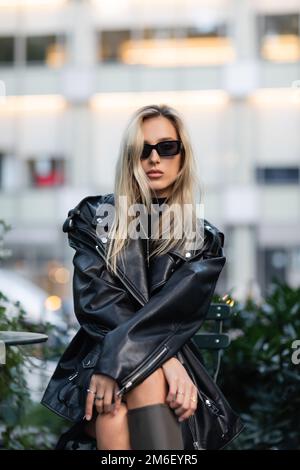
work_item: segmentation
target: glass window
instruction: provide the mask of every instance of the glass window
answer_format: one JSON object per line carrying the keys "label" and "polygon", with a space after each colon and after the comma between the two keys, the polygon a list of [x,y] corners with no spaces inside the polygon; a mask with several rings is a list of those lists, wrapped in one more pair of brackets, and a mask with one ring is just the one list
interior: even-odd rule
{"label": "glass window", "polygon": [[300,172],[299,167],[271,167],[267,168],[256,168],[256,178],[258,183],[265,184],[298,184],[300,181]]}
{"label": "glass window", "polygon": [[63,159],[46,159],[42,158],[44,159],[28,160],[30,179],[30,183],[31,187],[47,187],[60,186],[64,184],[65,176],[65,163]]}
{"label": "glass window", "polygon": [[187,27],[150,27],[135,30],[103,31],[100,35],[100,60],[120,62],[126,64],[133,64],[163,67],[167,66],[220,65],[234,60],[234,48],[230,39],[227,35],[227,24],[212,22],[198,26]]}
{"label": "glass window", "polygon": [[0,190],[3,189],[3,163],[4,157],[2,152],[0,152]]}
{"label": "glass window", "polygon": [[289,268],[289,254],[287,249],[281,247],[273,248],[262,248],[258,249],[257,256],[258,279],[262,290],[263,295],[265,295],[270,287],[272,283],[275,279],[283,282],[287,282],[287,275]]}
{"label": "glass window", "polygon": [[9,36],[5,37],[0,37],[0,65],[9,65],[13,64],[14,60],[14,37],[10,37]]}
{"label": "glass window", "polygon": [[296,14],[272,15],[261,15],[257,17],[259,44],[259,54],[262,59],[275,62],[294,62],[300,60],[300,15],[295,13]]}
{"label": "glass window", "polygon": [[130,39],[130,30],[126,30],[108,31],[101,31],[99,38],[100,42],[100,46],[99,61],[110,62],[117,62],[121,61],[121,49],[123,44]]}
{"label": "glass window", "polygon": [[186,30],[187,32],[187,37],[223,37],[227,36],[227,25],[224,23],[220,23],[218,24],[209,24],[205,25],[188,27]]}
{"label": "glass window", "polygon": [[180,37],[180,30],[177,28],[166,28],[158,27],[156,28],[145,28],[141,31],[141,35],[143,39],[173,39],[179,37]]}
{"label": "glass window", "polygon": [[64,36],[58,35],[50,35],[46,36],[35,36],[27,37],[26,42],[26,57],[27,63],[32,64],[45,64],[49,66],[54,68],[62,66],[65,63],[66,57],[65,39]]}

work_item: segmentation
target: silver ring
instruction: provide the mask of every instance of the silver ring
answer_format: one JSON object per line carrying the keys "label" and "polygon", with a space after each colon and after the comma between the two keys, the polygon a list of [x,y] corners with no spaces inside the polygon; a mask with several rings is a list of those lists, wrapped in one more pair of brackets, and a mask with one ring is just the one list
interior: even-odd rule
{"label": "silver ring", "polygon": [[177,391],[178,396],[180,394],[184,395],[184,392],[180,391]]}
{"label": "silver ring", "polygon": [[104,398],[104,396],[101,397],[101,396],[96,395],[95,398],[95,400],[103,400]]}
{"label": "silver ring", "polygon": [[88,394],[89,393],[94,393],[92,394],[96,395],[96,392],[90,389],[87,389]]}

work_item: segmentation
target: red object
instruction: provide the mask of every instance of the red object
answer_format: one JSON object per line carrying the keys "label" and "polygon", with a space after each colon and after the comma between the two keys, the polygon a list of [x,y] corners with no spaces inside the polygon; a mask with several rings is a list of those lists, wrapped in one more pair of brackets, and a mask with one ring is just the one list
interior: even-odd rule
{"label": "red object", "polygon": [[44,175],[37,175],[35,176],[35,180],[36,186],[54,186],[62,184],[64,181],[64,176],[62,172],[55,170],[51,171],[49,174],[42,176]]}

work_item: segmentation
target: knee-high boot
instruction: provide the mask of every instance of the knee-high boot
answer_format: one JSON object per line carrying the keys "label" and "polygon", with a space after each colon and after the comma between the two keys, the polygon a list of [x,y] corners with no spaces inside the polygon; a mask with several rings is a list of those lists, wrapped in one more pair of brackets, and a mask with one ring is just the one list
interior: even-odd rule
{"label": "knee-high boot", "polygon": [[127,414],[131,445],[133,450],[183,450],[184,448],[181,427],[173,410],[166,403],[159,403],[127,410]]}

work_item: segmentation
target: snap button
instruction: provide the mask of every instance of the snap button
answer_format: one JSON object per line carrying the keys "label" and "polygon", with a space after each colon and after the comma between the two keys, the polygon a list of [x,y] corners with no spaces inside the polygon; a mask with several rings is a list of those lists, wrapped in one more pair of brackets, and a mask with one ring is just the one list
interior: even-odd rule
{"label": "snap button", "polygon": [[108,242],[107,241],[107,237],[101,237],[101,241],[104,243]]}
{"label": "snap button", "polygon": [[186,258],[190,258],[191,256],[191,252],[186,252],[185,256]]}
{"label": "snap button", "polygon": [[96,219],[98,224],[99,223],[100,223],[104,220],[100,217],[99,217]]}

